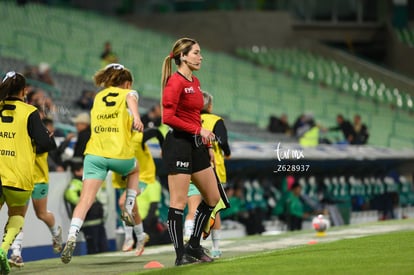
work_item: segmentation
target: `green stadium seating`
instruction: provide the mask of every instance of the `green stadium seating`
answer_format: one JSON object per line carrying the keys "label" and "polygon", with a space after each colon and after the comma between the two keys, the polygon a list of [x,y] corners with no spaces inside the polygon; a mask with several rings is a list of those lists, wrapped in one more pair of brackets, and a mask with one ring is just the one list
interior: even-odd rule
{"label": "green stadium seating", "polygon": [[414,138],[405,138],[397,136],[391,136],[390,135],[389,140],[390,147],[397,149],[406,149],[413,148],[414,144]]}
{"label": "green stadium seating", "polygon": [[[397,90],[392,90],[392,94],[387,94],[386,98],[381,99],[384,89],[384,85],[379,85],[371,78],[366,78],[359,73],[348,68],[340,64],[333,60],[329,60],[323,57],[301,50],[293,48],[289,49],[281,49],[260,51],[260,47],[253,50],[241,49],[235,51],[240,55],[264,66],[269,66],[275,69],[287,72],[295,76],[299,76],[310,81],[326,85],[359,98],[367,98],[379,102],[383,102],[395,105],[398,108],[407,109],[407,107],[412,109],[412,104],[408,105],[397,101],[401,99],[406,102],[405,94]],[[377,85],[379,90],[377,93]]]}
{"label": "green stadium seating", "polygon": [[396,28],[395,31],[397,36],[400,41],[410,47],[414,47],[414,29],[408,27],[406,28]]}
{"label": "green stadium seating", "polygon": [[[214,110],[219,114],[237,121],[254,123],[265,129],[269,116],[287,113],[291,123],[302,112],[313,112],[317,121],[328,127],[334,125],[336,113],[342,113],[348,117],[359,112],[371,131],[370,144],[390,147],[390,136],[400,139],[405,139],[412,134],[412,126],[406,125],[409,130],[392,133],[393,125],[397,118],[396,112],[387,112],[387,107],[391,105],[399,110],[397,119],[410,120],[409,114],[413,101],[403,93],[360,74],[335,61],[298,49],[268,49],[256,47],[252,49],[237,49],[239,58],[203,49],[202,54],[204,59],[201,71],[196,73],[202,84],[202,89],[211,92],[215,101]],[[134,73],[134,85],[141,95],[156,100],[160,100],[161,61],[166,57],[175,39],[165,35],[137,28],[110,17],[75,9],[59,8],[29,3],[22,9],[13,2],[2,1],[0,7],[2,12],[0,34],[2,38],[0,42],[0,55],[7,57],[21,58],[32,64],[45,61],[52,65],[52,71],[78,76],[88,81],[101,64],[99,58],[105,41],[110,41],[121,62]],[[390,117],[385,124],[375,118],[380,113]],[[380,125],[380,130],[376,130],[376,125]],[[5,71],[9,68],[1,68]]]}
{"label": "green stadium seating", "polygon": [[[414,112],[412,96],[407,93],[391,87],[387,87],[383,82],[364,76],[360,73],[340,64],[334,60],[329,60],[306,51],[293,48],[271,49],[262,50],[259,46],[251,49],[241,48],[235,52],[240,56],[267,67],[269,66],[269,61],[274,62],[271,66],[276,72],[281,71],[287,73],[294,79],[300,78],[306,80],[315,86],[306,87],[303,81],[297,80],[293,89],[301,92],[302,97],[295,100],[299,101],[303,100],[302,111],[308,110],[313,105],[313,111],[321,121],[327,121],[327,116],[333,118],[337,113],[341,113],[350,118],[358,112],[371,131],[370,144],[392,146],[390,136],[395,136],[392,143],[397,146],[396,140],[400,140],[397,147],[401,147],[402,140],[412,148],[411,140],[413,125],[404,124],[404,128],[394,132],[396,120],[411,120]],[[322,94],[321,89],[327,90]],[[306,93],[313,96],[306,97]],[[381,125],[380,129],[375,127]],[[380,114],[379,118],[375,117]],[[263,62],[266,58],[267,62]]]}

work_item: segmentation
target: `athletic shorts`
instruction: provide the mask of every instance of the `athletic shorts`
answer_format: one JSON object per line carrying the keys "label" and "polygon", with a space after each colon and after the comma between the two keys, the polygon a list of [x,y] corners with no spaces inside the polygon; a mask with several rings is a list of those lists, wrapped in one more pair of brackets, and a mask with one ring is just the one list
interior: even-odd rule
{"label": "athletic shorts", "polygon": [[94,179],[105,180],[107,176],[108,171],[110,170],[120,174],[120,175],[125,176],[129,174],[136,166],[136,158],[126,159],[113,159],[89,154],[85,156],[84,163],[84,168],[83,179]]}
{"label": "athletic shorts", "polygon": [[163,156],[162,156],[164,164],[167,170],[168,174],[192,174],[205,169],[211,166],[210,162],[210,158],[207,147],[199,141],[201,136],[196,136],[183,132],[175,131],[175,130],[168,133],[163,144]]}
{"label": "athletic shorts", "polygon": [[189,187],[188,194],[187,196],[189,197],[197,195],[201,195],[201,194],[197,187],[192,183],[190,183]]}
{"label": "athletic shorts", "polygon": [[31,196],[32,192],[31,190],[23,190],[5,186],[2,186],[2,194],[0,197],[0,205],[3,205],[5,202],[9,208],[10,207],[26,206]]}
{"label": "athletic shorts", "polygon": [[49,184],[45,183],[36,183],[32,192],[32,196],[31,194],[32,199],[42,199],[47,197],[48,195]]}

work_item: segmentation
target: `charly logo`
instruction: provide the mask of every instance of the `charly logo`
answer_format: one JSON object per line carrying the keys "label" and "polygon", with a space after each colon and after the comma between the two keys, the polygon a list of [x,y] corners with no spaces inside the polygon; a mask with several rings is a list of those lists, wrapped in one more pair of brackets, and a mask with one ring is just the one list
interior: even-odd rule
{"label": "charly logo", "polygon": [[102,119],[104,120],[111,119],[117,119],[119,115],[119,114],[116,110],[116,112],[104,114],[99,114],[95,117],[99,120]]}
{"label": "charly logo", "polygon": [[[288,148],[286,149],[282,148],[281,144],[279,141],[275,150],[278,162],[282,162],[284,160],[299,160],[305,158],[303,150],[299,149],[294,149]],[[311,165],[297,164],[278,164],[277,163],[276,168],[274,171],[275,173],[282,172],[305,172],[309,170],[310,166]]]}

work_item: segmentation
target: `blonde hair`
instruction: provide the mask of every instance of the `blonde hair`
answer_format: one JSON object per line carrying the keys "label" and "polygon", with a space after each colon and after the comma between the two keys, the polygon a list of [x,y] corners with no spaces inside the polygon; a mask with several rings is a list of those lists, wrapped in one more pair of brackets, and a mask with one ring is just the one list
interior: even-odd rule
{"label": "blonde hair", "polygon": [[182,64],[181,57],[183,55],[187,55],[190,51],[191,50],[193,45],[199,43],[195,40],[190,38],[181,38],[175,42],[173,46],[172,50],[168,56],[166,56],[163,62],[162,68],[161,87],[161,94],[162,94],[167,82],[169,78],[172,74],[172,70],[171,61],[174,60],[176,65],[178,66]]}
{"label": "blonde hair", "polygon": [[128,81],[133,82],[133,78],[131,72],[122,65],[121,64],[113,63],[114,64],[110,64],[96,72],[93,78],[96,86],[106,88],[112,86],[116,87],[121,85],[125,82]]}

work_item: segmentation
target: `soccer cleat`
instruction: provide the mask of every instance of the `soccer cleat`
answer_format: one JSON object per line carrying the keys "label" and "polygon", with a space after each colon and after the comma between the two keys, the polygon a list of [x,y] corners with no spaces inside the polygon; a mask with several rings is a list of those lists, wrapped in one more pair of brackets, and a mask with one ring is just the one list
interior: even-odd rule
{"label": "soccer cleat", "polygon": [[127,226],[132,226],[136,225],[135,220],[132,213],[128,213],[127,211],[123,211],[121,215],[121,219],[124,221]]}
{"label": "soccer cleat", "polygon": [[0,249],[0,274],[9,274],[10,272],[10,266],[7,258],[7,254],[1,247]]}
{"label": "soccer cleat", "polygon": [[23,258],[20,256],[19,256],[12,254],[10,257],[10,259],[8,261],[11,267],[18,267],[20,268],[24,266]]}
{"label": "soccer cleat", "polygon": [[212,258],[220,258],[222,254],[223,253],[219,250],[212,250],[211,253]]}
{"label": "soccer cleat", "polygon": [[135,254],[137,256],[141,256],[144,251],[145,245],[149,240],[149,235],[147,233],[143,232],[138,240],[137,239]]}
{"label": "soccer cleat", "polygon": [[132,239],[125,239],[122,249],[123,252],[131,251],[133,249],[134,245],[134,240]]}
{"label": "soccer cleat", "polygon": [[72,258],[73,253],[76,246],[76,238],[74,237],[70,237],[72,238],[69,238],[62,252],[61,257],[61,261],[66,264],[70,262]]}
{"label": "soccer cleat", "polygon": [[178,266],[191,264],[195,263],[199,263],[201,262],[197,259],[189,255],[185,254],[184,254],[181,259],[179,259],[177,258],[175,262],[175,266]]}
{"label": "soccer cleat", "polygon": [[190,245],[191,244],[186,244],[185,247],[185,254],[186,254],[193,257],[197,259],[201,262],[213,262],[213,259],[205,253],[206,249],[201,246],[195,248]]}
{"label": "soccer cleat", "polygon": [[62,250],[63,246],[62,245],[62,230],[61,226],[58,226],[58,234],[52,238],[52,243],[53,251],[55,254],[59,254]]}

